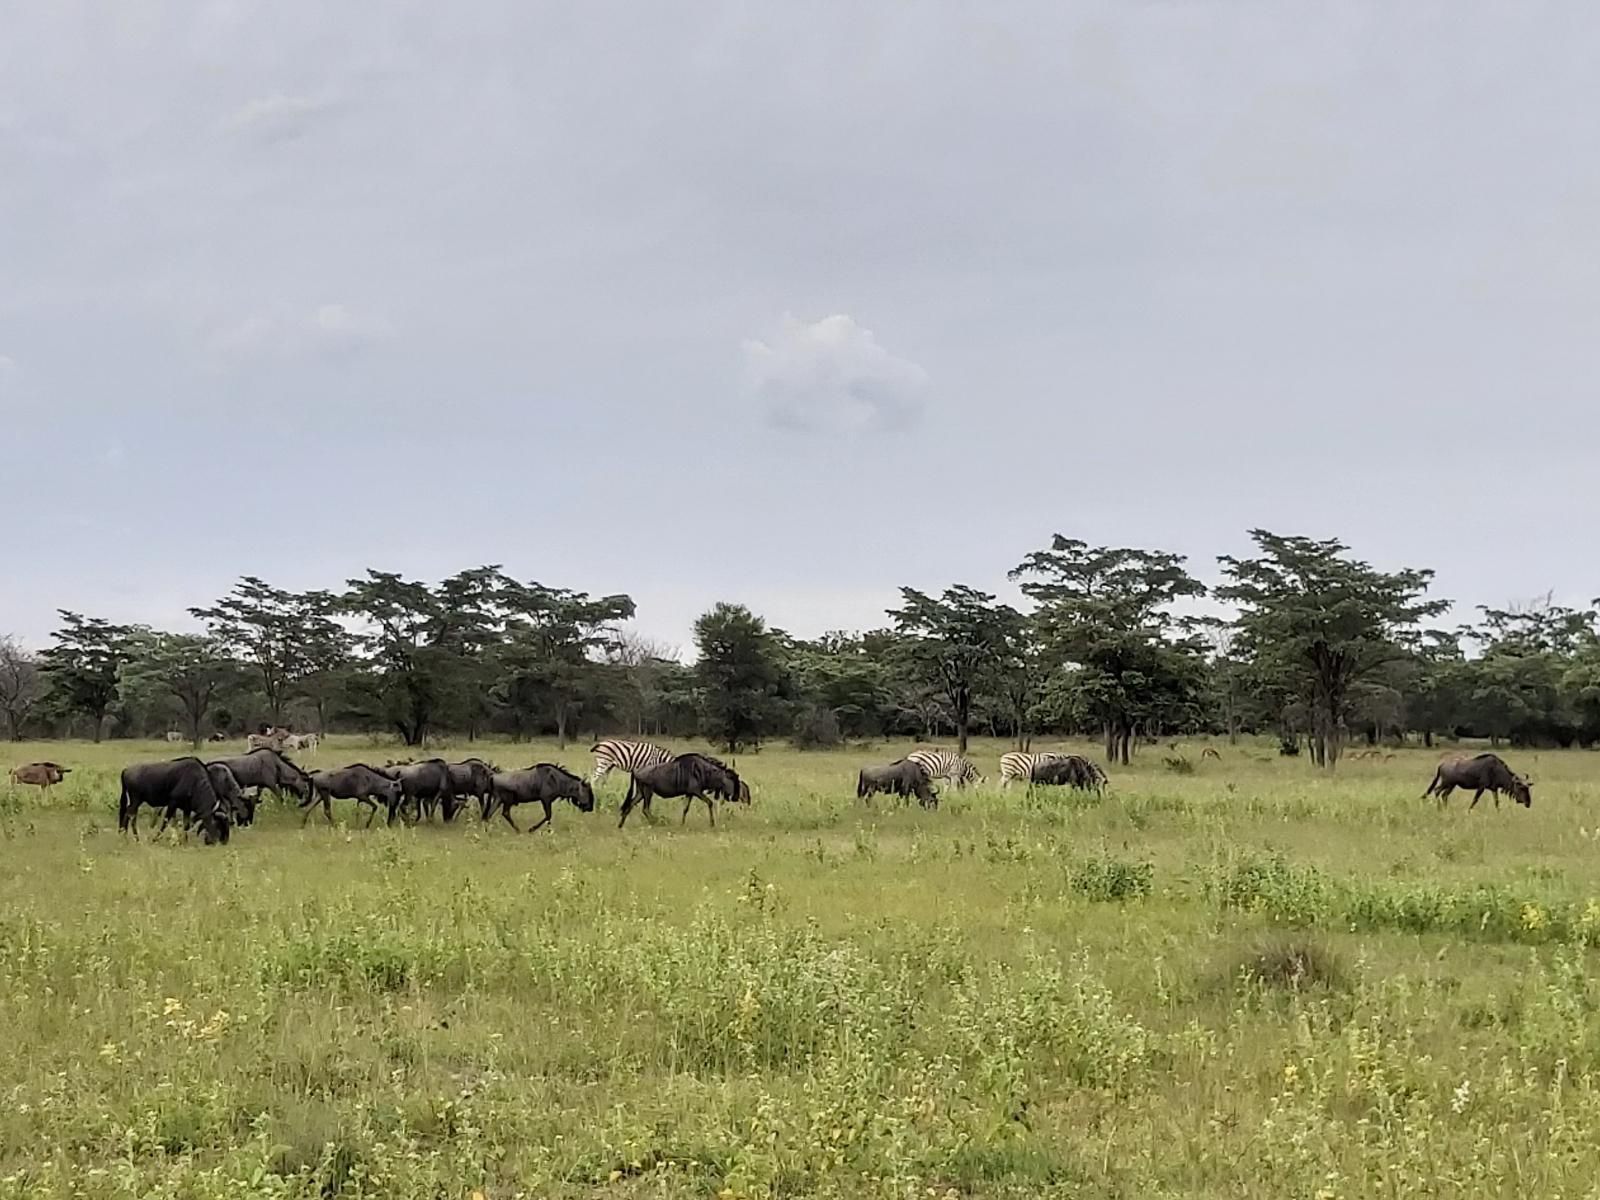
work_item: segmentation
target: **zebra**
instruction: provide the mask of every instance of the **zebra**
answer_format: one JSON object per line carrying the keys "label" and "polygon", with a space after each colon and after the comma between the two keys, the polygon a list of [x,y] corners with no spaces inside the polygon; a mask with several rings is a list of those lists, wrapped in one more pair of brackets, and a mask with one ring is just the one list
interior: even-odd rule
{"label": "zebra", "polygon": [[595,755],[596,767],[590,777],[591,786],[597,785],[611,771],[620,769],[629,774],[666,763],[674,757],[671,752],[651,743],[608,739],[594,745],[590,751]]}
{"label": "zebra", "polygon": [[1035,771],[1041,764],[1071,757],[1063,752],[1042,752],[1032,753],[1008,752],[1000,759],[1000,776],[1002,788],[1008,787],[1013,781],[1031,782]]}
{"label": "zebra", "polygon": [[969,784],[984,783],[984,778],[971,761],[954,751],[944,749],[914,750],[906,758],[922,767],[931,779],[945,779],[959,789]]}

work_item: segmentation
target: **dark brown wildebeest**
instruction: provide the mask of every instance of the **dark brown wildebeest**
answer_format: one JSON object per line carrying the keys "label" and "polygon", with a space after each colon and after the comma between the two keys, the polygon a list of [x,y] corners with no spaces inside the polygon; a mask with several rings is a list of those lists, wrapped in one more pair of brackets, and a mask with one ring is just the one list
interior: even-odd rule
{"label": "dark brown wildebeest", "polygon": [[400,781],[365,764],[355,764],[336,770],[315,772],[310,777],[312,795],[300,804],[304,812],[302,826],[307,822],[315,805],[320,802],[326,818],[332,825],[331,798],[352,799],[371,810],[365,827],[370,827],[377,814],[380,804],[392,812],[401,802],[402,790]]}
{"label": "dark brown wildebeest", "polygon": [[434,758],[414,763],[383,768],[383,773],[401,783],[402,801],[391,805],[388,817],[389,825],[408,807],[419,822],[426,815],[430,820],[437,808],[442,807],[447,823],[455,814],[456,805],[449,765],[440,759]]}
{"label": "dark brown wildebeest", "polygon": [[685,823],[694,799],[706,802],[710,824],[715,825],[713,796],[728,802],[751,803],[749,788],[732,769],[714,758],[693,752],[680,755],[663,764],[632,772],[619,823],[621,829],[635,804],[642,802],[646,817],[652,819],[651,802],[654,797],[670,798],[683,797],[685,801],[681,823]]}
{"label": "dark brown wildebeest", "polygon": [[938,792],[932,788],[927,770],[920,764],[909,759],[901,759],[888,765],[863,767],[858,774],[857,798],[870,801],[871,796],[880,793],[888,793],[902,798],[914,796],[924,808],[936,808],[938,804]]}
{"label": "dark brown wildebeest", "polygon": [[1070,755],[1036,765],[1030,779],[1030,786],[1067,786],[1077,790],[1102,792],[1107,781],[1105,774],[1097,765],[1088,759],[1077,755]]}
{"label": "dark brown wildebeest", "polygon": [[174,812],[186,813],[186,824],[199,821],[206,845],[229,841],[231,814],[215,792],[209,768],[197,758],[187,757],[165,762],[139,764],[123,769],[118,813],[119,829],[137,836],[137,811],[142,805],[161,810],[170,818]]}
{"label": "dark brown wildebeest", "polygon": [[46,761],[22,765],[11,770],[10,777],[15,784],[39,786],[46,794],[51,787],[63,781],[64,776],[71,771],[53,762]]}
{"label": "dark brown wildebeest", "polygon": [[258,799],[262,790],[272,791],[281,801],[287,792],[303,802],[312,796],[311,780],[306,772],[278,752],[269,748],[260,748],[243,755],[209,760],[209,765],[221,765],[230,770],[242,788],[254,788]]}
{"label": "dark brown wildebeest", "polygon": [[517,829],[510,812],[512,806],[522,803],[539,803],[543,809],[543,817],[526,831],[532,833],[551,821],[554,800],[567,799],[581,812],[591,813],[596,805],[591,782],[555,764],[542,763],[521,771],[494,774],[492,778],[492,796],[488,816],[497,809],[508,824]]}
{"label": "dark brown wildebeest", "polygon": [[493,780],[497,772],[492,765],[478,758],[471,758],[458,763],[448,764],[452,794],[458,808],[450,812],[447,819],[469,799],[476,799],[479,803],[481,818],[487,820],[493,805]]}
{"label": "dark brown wildebeest", "polygon": [[[221,764],[207,764],[206,769],[219,804],[223,811],[227,813],[231,827],[244,827],[252,824],[256,805],[254,798],[243,790],[230,770]],[[174,803],[166,809],[157,836],[161,835],[180,809]],[[198,816],[192,809],[184,812],[184,829],[186,834],[193,826]]]}
{"label": "dark brown wildebeest", "polygon": [[1531,780],[1515,774],[1503,760],[1493,753],[1485,753],[1469,759],[1454,759],[1441,762],[1423,798],[1437,794],[1442,807],[1456,787],[1474,789],[1475,795],[1468,809],[1474,808],[1485,791],[1493,792],[1497,809],[1503,792],[1524,807],[1531,807]]}

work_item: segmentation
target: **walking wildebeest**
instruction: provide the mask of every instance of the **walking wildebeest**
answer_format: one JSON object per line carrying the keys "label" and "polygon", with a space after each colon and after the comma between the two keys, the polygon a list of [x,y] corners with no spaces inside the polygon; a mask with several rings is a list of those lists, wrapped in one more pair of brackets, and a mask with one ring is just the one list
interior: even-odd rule
{"label": "walking wildebeest", "polygon": [[543,809],[543,817],[526,831],[532,833],[552,820],[554,800],[567,799],[581,812],[591,813],[595,806],[594,790],[590,782],[555,764],[542,763],[524,770],[495,774],[492,778],[492,798],[488,811],[489,816],[497,809],[512,828],[517,829],[509,809],[519,803],[539,803]]}
{"label": "walking wildebeest", "polygon": [[652,819],[651,802],[654,797],[670,798],[683,797],[685,801],[681,823],[685,823],[693,801],[699,799],[706,803],[711,825],[715,825],[713,795],[727,802],[751,803],[749,788],[733,770],[714,758],[691,752],[676,757],[663,764],[633,771],[619,821],[620,829],[636,803],[642,802],[646,817]]}
{"label": "walking wildebeest", "polygon": [[[241,788],[236,778],[226,766],[219,764],[207,764],[206,769],[221,810],[228,814],[231,827],[243,827],[253,824],[255,800]],[[166,809],[157,836],[164,832],[173,817],[180,809],[174,803]],[[184,829],[186,833],[193,827],[198,815],[190,809],[184,813]]]}
{"label": "walking wildebeest", "polygon": [[902,759],[886,765],[863,767],[858,774],[857,798],[868,800],[877,793],[889,793],[902,798],[914,796],[924,808],[937,808],[939,795],[932,787],[928,773],[922,765],[909,759]]}
{"label": "walking wildebeest", "polygon": [[51,787],[63,781],[64,776],[71,771],[53,762],[45,761],[19,766],[11,770],[10,777],[15,784],[39,786],[46,795]]}
{"label": "walking wildebeest", "polygon": [[259,748],[244,755],[210,760],[210,764],[225,766],[230,770],[243,788],[256,788],[258,798],[262,789],[272,791],[281,802],[286,792],[303,801],[312,795],[310,777],[299,767],[273,749]]}
{"label": "walking wildebeest", "polygon": [[1485,791],[1493,792],[1497,809],[1502,791],[1524,807],[1531,807],[1531,780],[1515,774],[1501,758],[1491,752],[1468,759],[1447,760],[1441,763],[1424,797],[1437,795],[1442,806],[1456,787],[1475,789],[1475,795],[1468,809],[1474,808]]}
{"label": "walking wildebeest", "polygon": [[121,774],[121,792],[119,800],[119,829],[137,836],[137,817],[140,806],[148,806],[169,813],[181,811],[200,823],[206,844],[229,841],[231,823],[228,812],[214,790],[210,770],[199,759],[190,757],[164,762],[139,764],[125,768]]}
{"label": "walking wildebeest", "polygon": [[1029,781],[1030,786],[1068,786],[1077,790],[1102,792],[1107,781],[1104,772],[1092,761],[1076,754],[1067,756],[1035,765]]}
{"label": "walking wildebeest", "polygon": [[392,825],[398,813],[408,804],[419,822],[425,815],[431,820],[436,808],[443,806],[445,821],[451,820],[455,813],[455,799],[449,765],[440,759],[434,758],[415,763],[385,768],[383,772],[401,783],[402,802],[391,805],[387,821]]}
{"label": "walking wildebeest", "polygon": [[312,793],[300,806],[304,811],[302,826],[307,822],[315,805],[319,802],[330,825],[334,823],[331,813],[331,798],[352,799],[371,810],[365,828],[370,828],[381,804],[391,813],[400,804],[402,793],[400,781],[364,764],[355,764],[336,770],[315,772],[310,777]]}
{"label": "walking wildebeest", "polygon": [[493,804],[493,781],[496,771],[491,765],[480,759],[470,758],[459,763],[447,764],[450,776],[452,794],[459,808],[466,799],[476,799],[479,803],[481,818],[487,820]]}

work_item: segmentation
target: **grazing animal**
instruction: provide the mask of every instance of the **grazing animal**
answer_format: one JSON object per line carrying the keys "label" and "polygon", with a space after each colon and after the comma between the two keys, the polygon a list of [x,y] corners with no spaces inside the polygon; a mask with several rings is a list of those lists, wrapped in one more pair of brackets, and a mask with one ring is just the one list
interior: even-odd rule
{"label": "grazing animal", "polygon": [[286,792],[305,802],[312,794],[310,777],[302,769],[273,749],[259,748],[244,755],[211,760],[210,765],[222,765],[230,770],[243,788],[255,788],[258,799],[262,790],[271,791],[282,802]]}
{"label": "grazing animal", "polygon": [[1038,752],[1034,753],[1008,752],[1000,759],[1000,773],[1001,787],[1006,788],[1015,780],[1026,782],[1031,780],[1033,772],[1040,764],[1068,757],[1066,754],[1058,752]]}
{"label": "grazing animal", "polygon": [[518,829],[509,810],[514,806],[523,803],[539,803],[543,809],[543,817],[526,831],[532,833],[551,821],[554,800],[567,799],[581,812],[591,813],[595,806],[593,787],[589,781],[555,764],[542,763],[521,771],[493,774],[491,782],[492,796],[486,816],[497,809],[511,828]]}
{"label": "grazing animal", "polygon": [[733,770],[714,758],[696,753],[686,753],[661,764],[631,772],[629,788],[621,810],[620,829],[636,804],[642,802],[647,818],[651,816],[651,801],[656,796],[667,798],[683,797],[685,801],[681,823],[685,823],[694,799],[706,802],[710,824],[715,825],[713,797],[719,797],[726,802],[750,803],[749,788]]}
{"label": "grazing animal", "polygon": [[[252,825],[256,805],[254,799],[240,787],[237,780],[228,768],[219,764],[207,764],[206,769],[219,804],[228,815],[232,828]],[[157,836],[164,832],[170,822],[179,810],[175,805],[169,805],[165,812]],[[184,829],[186,834],[193,826],[197,816],[192,810],[184,813]]]}
{"label": "grazing animal", "polygon": [[445,821],[453,819],[456,809],[456,802],[449,765],[442,760],[435,758],[415,763],[385,768],[385,772],[401,784],[402,802],[391,805],[388,817],[389,825],[408,805],[417,821],[425,817],[432,819],[435,811],[442,807]]}
{"label": "grazing animal", "polygon": [[922,766],[932,780],[945,779],[959,789],[971,784],[983,783],[984,778],[973,763],[962,755],[947,749],[915,750],[906,757]]}
{"label": "grazing animal", "polygon": [[932,788],[928,774],[921,765],[909,759],[902,759],[886,765],[863,767],[858,774],[857,798],[867,800],[877,793],[886,793],[901,797],[914,796],[924,808],[937,808],[939,794]]}
{"label": "grazing animal", "polygon": [[284,748],[288,735],[283,731],[274,731],[267,734],[251,734],[246,737],[247,751],[254,751],[258,749],[269,749],[281,753]]}
{"label": "grazing animal", "polygon": [[283,738],[283,751],[303,752],[314,756],[317,752],[320,745],[320,735],[313,733],[301,735],[289,735]]}
{"label": "grazing animal", "polygon": [[228,739],[227,734],[218,731],[210,734],[206,739],[208,743],[225,743]]}
{"label": "grazing animal", "polygon": [[184,739],[183,734],[177,731],[167,731],[165,734],[165,741],[170,744],[181,744]]}
{"label": "grazing animal", "polygon": [[478,800],[482,819],[487,820],[493,807],[493,781],[497,772],[492,765],[478,758],[471,758],[458,763],[447,764],[450,776],[452,794],[458,807],[464,800],[473,799]]}
{"label": "grazing animal", "polygon": [[1202,750],[1201,755],[1202,760],[1209,758],[1220,761],[1221,757],[1220,752],[1214,747],[1207,746]]}
{"label": "grazing animal", "polygon": [[671,752],[651,743],[610,739],[595,744],[590,750],[595,756],[596,767],[590,776],[591,785],[598,785],[605,776],[614,770],[621,770],[629,774],[668,762],[673,758]]}
{"label": "grazing animal", "polygon": [[161,810],[170,818],[176,812],[186,813],[186,825],[198,821],[206,844],[227,843],[230,834],[231,814],[215,791],[210,770],[197,758],[187,757],[165,762],[139,764],[123,769],[118,811],[119,829],[137,836],[137,811],[142,805]]}
{"label": "grazing animal", "polygon": [[1077,790],[1102,793],[1107,781],[1105,774],[1097,765],[1088,759],[1077,755],[1067,755],[1052,761],[1040,764],[1034,770],[1030,778],[1030,786],[1067,786]]}
{"label": "grazing animal", "polygon": [[53,762],[45,761],[19,766],[11,770],[10,776],[14,784],[38,786],[47,795],[50,788],[63,781],[65,775],[71,771]]}
{"label": "grazing animal", "polygon": [[1468,809],[1475,807],[1486,790],[1492,792],[1498,809],[1501,794],[1505,793],[1523,807],[1531,807],[1531,780],[1515,774],[1504,761],[1494,754],[1487,753],[1468,759],[1454,759],[1441,762],[1423,798],[1437,794],[1442,807],[1456,787],[1475,789],[1475,795]]}
{"label": "grazing animal", "polygon": [[400,781],[365,764],[355,764],[337,770],[316,772],[309,776],[313,793],[299,805],[304,811],[302,826],[308,821],[312,810],[319,802],[330,825],[334,823],[331,813],[331,799],[353,799],[370,810],[365,827],[370,827],[377,814],[380,805],[393,813],[402,801],[402,787]]}

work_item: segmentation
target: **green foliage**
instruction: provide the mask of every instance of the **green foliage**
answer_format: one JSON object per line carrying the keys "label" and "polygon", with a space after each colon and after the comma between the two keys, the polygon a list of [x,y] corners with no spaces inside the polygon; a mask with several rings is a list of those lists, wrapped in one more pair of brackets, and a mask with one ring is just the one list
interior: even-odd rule
{"label": "green foliage", "polygon": [[1008,606],[997,604],[994,596],[963,585],[955,585],[936,598],[911,588],[901,588],[902,606],[889,612],[897,630],[906,640],[897,647],[905,665],[942,692],[955,725],[959,752],[965,754],[975,697],[1014,659],[1021,634],[1021,616]]}
{"label": "green foliage", "polygon": [[695,636],[700,656],[694,670],[701,694],[702,730],[712,739],[731,752],[756,743],[782,726],[784,715],[785,656],[780,636],[768,630],[764,622],[742,606],[720,602],[696,621]]}
{"label": "green foliage", "polygon": [[53,644],[40,655],[52,703],[61,715],[88,717],[93,740],[98,742],[102,736],[105,720],[117,696],[119,671],[126,658],[130,628],[60,609],[62,627],[51,634]]}
{"label": "green foliage", "polygon": [[1153,888],[1154,870],[1153,864],[1146,862],[1127,862],[1111,857],[1099,856],[1089,858],[1079,863],[1071,870],[1070,885],[1074,891],[1092,900],[1106,902],[1118,902],[1150,895]]}
{"label": "green foliage", "polygon": [[208,636],[139,632],[130,635],[125,650],[127,657],[119,669],[119,694],[125,706],[133,709],[155,698],[171,698],[179,704],[191,743],[197,746],[205,732],[205,719],[219,693],[238,683],[244,671],[220,640]]}

